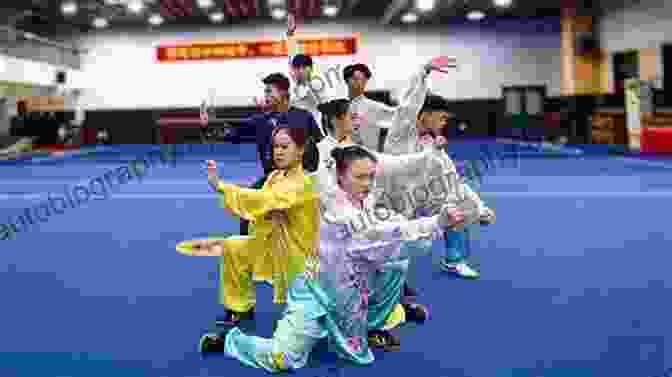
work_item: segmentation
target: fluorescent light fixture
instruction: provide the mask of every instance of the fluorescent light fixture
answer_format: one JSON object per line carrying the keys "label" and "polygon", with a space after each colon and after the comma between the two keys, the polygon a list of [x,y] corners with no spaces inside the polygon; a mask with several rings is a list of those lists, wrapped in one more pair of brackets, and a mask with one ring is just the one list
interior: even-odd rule
{"label": "fluorescent light fixture", "polygon": [[326,6],[325,8],[324,6],[323,13],[324,15],[329,17],[333,17],[337,15],[339,11],[339,8],[335,6]]}
{"label": "fluorescent light fixture", "polygon": [[434,9],[435,5],[435,0],[416,0],[416,7],[419,11],[424,12],[430,11]]}
{"label": "fluorescent light fixture", "polygon": [[212,22],[218,23],[223,21],[224,19],[224,14],[221,12],[216,12],[209,15]]}
{"label": "fluorescent light fixture", "polygon": [[472,11],[467,14],[467,19],[471,21],[478,21],[483,19],[484,17],[485,19],[485,13],[484,13],[480,11]]}
{"label": "fluorescent light fixture", "polygon": [[99,17],[98,17],[93,20],[93,26],[97,28],[103,28],[108,26],[108,22],[106,19]]}
{"label": "fluorescent light fixture", "polygon": [[76,13],[77,11],[77,6],[75,2],[71,1],[67,1],[67,2],[62,3],[61,8],[62,12],[67,15],[71,15]]}
{"label": "fluorescent light fixture", "polygon": [[286,6],[286,1],[284,0],[268,0],[268,6],[271,7],[279,6],[282,7]]}
{"label": "fluorescent light fixture", "polygon": [[284,19],[287,15],[287,11],[285,9],[281,8],[276,8],[272,10],[271,14],[272,18],[277,19],[275,20],[280,20]]}
{"label": "fluorescent light fixture", "polygon": [[494,5],[498,7],[510,7],[512,4],[512,0],[493,0]]}
{"label": "fluorescent light fixture", "polygon": [[413,23],[417,22],[418,18],[417,14],[409,12],[409,13],[404,14],[401,18],[401,21],[404,23]]}
{"label": "fluorescent light fixture", "polygon": [[142,11],[144,9],[144,5],[142,1],[134,0],[132,1],[131,1],[127,4],[127,8],[132,12],[134,13],[138,13]]}
{"label": "fluorescent light fixture", "polygon": [[211,8],[214,4],[213,0],[198,0],[197,3],[198,6],[203,9],[207,9]]}
{"label": "fluorescent light fixture", "polygon": [[164,20],[163,19],[160,15],[157,14],[153,14],[153,15],[149,17],[148,22],[153,25],[158,25],[162,24]]}

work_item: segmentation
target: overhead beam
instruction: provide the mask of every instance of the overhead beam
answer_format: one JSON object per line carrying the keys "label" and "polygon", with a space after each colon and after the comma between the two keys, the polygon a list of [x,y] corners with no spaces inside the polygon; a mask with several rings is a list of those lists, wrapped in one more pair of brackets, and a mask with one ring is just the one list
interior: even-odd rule
{"label": "overhead beam", "polygon": [[402,9],[406,8],[409,4],[409,0],[394,0],[387,8],[381,20],[381,25],[385,25],[389,24],[392,20]]}

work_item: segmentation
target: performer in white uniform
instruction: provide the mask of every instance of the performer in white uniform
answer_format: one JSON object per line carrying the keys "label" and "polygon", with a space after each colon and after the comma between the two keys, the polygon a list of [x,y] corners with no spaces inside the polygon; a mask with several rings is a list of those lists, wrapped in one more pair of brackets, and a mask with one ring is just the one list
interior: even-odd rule
{"label": "performer in white uniform", "polygon": [[[413,153],[422,147],[420,141],[426,138],[441,140],[442,129],[446,127],[449,116],[446,101],[437,96],[428,96],[428,87],[423,80],[416,88],[411,101],[397,111],[383,149],[387,153],[398,155]],[[458,177],[456,167],[445,151],[442,152],[432,168],[428,169],[426,177],[420,182],[408,180],[400,180],[394,177],[385,183],[386,190],[394,192],[404,192],[413,191],[415,187],[424,187],[431,192],[431,182],[439,177],[444,177],[448,174],[457,178],[465,195],[472,203],[476,203],[478,215],[481,223],[487,224],[495,222],[495,215],[493,211],[485,206],[479,197],[463,179]],[[463,232],[450,232],[446,236],[447,242],[446,247],[447,253],[443,263],[444,269],[461,277],[468,278],[477,278],[481,275],[467,264],[465,258],[465,237]],[[436,208],[436,203],[411,203],[403,213],[410,218],[425,215],[432,212],[432,208]]]}
{"label": "performer in white uniform", "polygon": [[319,75],[311,57],[304,54],[299,43],[295,38],[296,26],[296,20],[293,14],[289,13],[287,17],[287,27],[286,42],[289,59],[290,69],[290,75],[294,81],[294,91],[291,102],[291,106],[311,112],[322,131],[322,116],[318,109],[318,105],[327,102],[329,97],[333,97],[335,88],[331,85],[327,86]]}

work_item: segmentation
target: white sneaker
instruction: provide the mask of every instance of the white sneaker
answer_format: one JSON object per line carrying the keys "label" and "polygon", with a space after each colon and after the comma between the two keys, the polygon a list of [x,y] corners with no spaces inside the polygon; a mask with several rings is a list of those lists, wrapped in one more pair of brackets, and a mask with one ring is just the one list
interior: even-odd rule
{"label": "white sneaker", "polygon": [[477,279],[480,277],[480,273],[470,267],[467,263],[463,262],[454,263],[450,263],[444,260],[441,263],[442,268],[447,272],[454,274],[462,278],[469,279]]}

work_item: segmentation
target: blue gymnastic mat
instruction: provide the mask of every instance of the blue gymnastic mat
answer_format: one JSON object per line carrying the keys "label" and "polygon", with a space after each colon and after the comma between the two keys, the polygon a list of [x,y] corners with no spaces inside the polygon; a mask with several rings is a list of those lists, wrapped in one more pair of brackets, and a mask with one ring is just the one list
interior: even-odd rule
{"label": "blue gymnastic mat", "polygon": [[[669,290],[672,286],[669,221],[665,208],[672,185],[667,161],[652,162],[595,156],[583,158],[558,159],[522,158],[517,166],[503,164],[487,172],[482,183],[483,199],[497,211],[498,224],[481,229],[471,249],[483,272],[479,281],[461,281],[441,273],[435,264],[437,254],[414,259],[411,282],[420,292],[419,301],[428,304],[433,317],[425,325],[410,325],[401,329],[402,351],[377,355],[373,366],[362,369],[339,361],[324,348],[312,355],[309,366],[295,374],[306,377],[391,375],[406,372],[434,376],[629,376],[658,377],[672,363]],[[263,371],[244,367],[236,361],[217,356],[202,361],[195,348],[200,335],[209,328],[222,309],[217,303],[217,260],[182,256],[175,251],[175,244],[182,240],[238,230],[238,221],[224,214],[207,185],[201,162],[209,158],[228,162],[221,174],[235,182],[249,182],[261,174],[253,144],[197,151],[174,166],[156,167],[140,182],[129,182],[107,200],[92,201],[64,211],[9,240],[0,240],[0,284],[3,288],[2,319],[0,323],[0,376],[232,376],[249,377],[266,375]],[[90,178],[128,162],[128,157],[147,150],[128,146],[120,158],[107,154],[85,160],[25,166],[1,166],[0,224],[26,207],[41,203],[38,198],[6,192],[41,193]],[[259,286],[256,333],[269,337],[278,308],[271,304],[272,289]],[[449,145],[458,159],[468,159],[485,145],[503,151],[507,146],[484,141]],[[648,183],[637,190],[632,181]]]}

